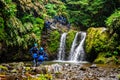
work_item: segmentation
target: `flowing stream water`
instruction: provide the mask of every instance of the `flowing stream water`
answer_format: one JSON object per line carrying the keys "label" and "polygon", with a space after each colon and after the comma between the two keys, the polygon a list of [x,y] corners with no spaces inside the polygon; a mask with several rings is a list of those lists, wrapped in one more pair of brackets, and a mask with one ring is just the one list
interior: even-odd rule
{"label": "flowing stream water", "polygon": [[71,59],[73,54],[76,46],[77,46],[77,39],[79,32],[77,32],[73,41],[70,52],[69,55],[70,53],[69,58],[70,61]]}
{"label": "flowing stream water", "polygon": [[81,40],[78,46],[75,50],[74,53],[71,53],[72,55],[70,60],[73,61],[78,61],[80,59],[81,62],[84,58],[85,52],[84,53],[84,48],[83,47],[86,36],[86,33],[84,32],[80,32],[81,36]]}
{"label": "flowing stream water", "polygon": [[64,60],[65,54],[65,47],[66,37],[67,33],[63,33],[61,37],[59,50],[58,56],[58,60]]}
{"label": "flowing stream water", "polygon": [[[86,33],[84,32],[77,32],[73,41],[70,52],[68,59],[68,60],[73,62],[82,61],[84,60],[84,54],[85,56],[84,48],[83,47],[86,36]],[[60,44],[58,56],[58,60],[64,61],[65,59],[65,46],[67,33],[63,33],[60,40]],[[79,44],[77,47],[77,42],[79,34],[81,36],[80,39]]]}

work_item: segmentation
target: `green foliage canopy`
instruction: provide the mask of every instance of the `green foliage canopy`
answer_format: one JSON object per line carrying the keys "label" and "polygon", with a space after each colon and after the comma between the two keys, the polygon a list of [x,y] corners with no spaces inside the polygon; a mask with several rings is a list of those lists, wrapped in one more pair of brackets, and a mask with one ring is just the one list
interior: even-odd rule
{"label": "green foliage canopy", "polygon": [[120,34],[120,10],[116,10],[111,16],[107,18],[106,22],[106,26],[107,25],[109,29],[113,31],[113,33],[116,32],[118,34]]}
{"label": "green foliage canopy", "polygon": [[90,0],[92,1],[88,0],[66,0],[66,4],[68,9],[67,9],[70,14],[70,20],[71,22],[76,24],[78,25],[87,26],[85,27],[94,26],[105,26],[104,20],[106,20],[106,19],[112,12],[113,11],[114,11],[115,6],[115,2],[111,0]]}

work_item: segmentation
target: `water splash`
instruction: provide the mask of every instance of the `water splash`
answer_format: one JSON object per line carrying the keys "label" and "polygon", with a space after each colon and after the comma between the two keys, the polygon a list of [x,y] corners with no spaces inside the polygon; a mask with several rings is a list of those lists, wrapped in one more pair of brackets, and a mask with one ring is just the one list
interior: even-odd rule
{"label": "water splash", "polygon": [[75,48],[77,45],[77,39],[79,32],[77,32],[73,41],[70,52],[69,55],[70,53],[69,60],[72,58]]}
{"label": "water splash", "polygon": [[84,54],[85,54],[83,46],[86,36],[86,33],[84,32],[80,32],[81,34],[81,40],[78,47],[75,49],[74,53],[72,53],[72,56],[70,60],[73,61],[78,61],[79,57],[81,62],[84,58]]}
{"label": "water splash", "polygon": [[67,33],[63,33],[61,37],[59,50],[58,59],[59,60],[64,60],[65,54],[65,47],[66,37]]}
{"label": "water splash", "polygon": [[103,27],[101,33],[105,32],[107,29],[108,28]]}

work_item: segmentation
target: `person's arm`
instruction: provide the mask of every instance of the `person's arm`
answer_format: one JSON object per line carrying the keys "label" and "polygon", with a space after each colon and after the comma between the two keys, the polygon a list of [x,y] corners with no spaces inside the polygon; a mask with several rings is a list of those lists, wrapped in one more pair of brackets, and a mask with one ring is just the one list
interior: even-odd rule
{"label": "person's arm", "polygon": [[48,57],[46,52],[44,52],[44,57]]}
{"label": "person's arm", "polygon": [[46,52],[44,52],[44,56],[45,60],[48,60],[48,56]]}

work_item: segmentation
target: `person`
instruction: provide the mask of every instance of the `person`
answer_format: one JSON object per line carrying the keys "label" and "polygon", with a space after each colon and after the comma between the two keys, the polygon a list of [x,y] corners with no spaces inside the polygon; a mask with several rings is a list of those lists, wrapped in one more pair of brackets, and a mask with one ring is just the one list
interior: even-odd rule
{"label": "person", "polygon": [[44,60],[48,60],[48,57],[46,53],[42,47],[39,49],[38,55],[39,54],[38,60],[38,64],[41,64]]}
{"label": "person", "polygon": [[30,49],[30,54],[32,54],[32,55],[34,66],[37,66],[37,64],[38,52],[39,51],[37,47],[37,43],[33,44],[35,45]]}

